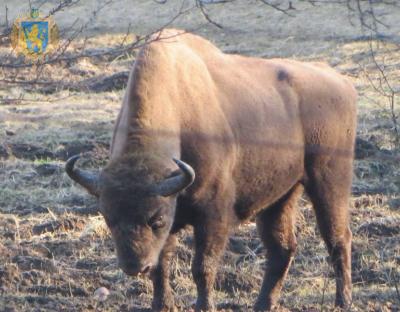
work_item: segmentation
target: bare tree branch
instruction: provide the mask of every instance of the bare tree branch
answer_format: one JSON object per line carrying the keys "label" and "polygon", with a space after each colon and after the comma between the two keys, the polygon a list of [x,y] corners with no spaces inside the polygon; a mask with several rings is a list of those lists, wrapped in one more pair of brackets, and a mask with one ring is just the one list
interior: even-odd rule
{"label": "bare tree branch", "polygon": [[208,14],[203,6],[203,4],[202,0],[195,0],[196,2],[196,4],[199,8],[202,14],[208,22],[217,27],[221,29],[224,27],[220,24],[212,20]]}
{"label": "bare tree branch", "polygon": [[291,1],[288,2],[288,8],[284,9],[281,6],[281,4],[276,4],[271,2],[267,0],[258,0],[260,1],[264,4],[278,11],[291,17],[292,17],[294,16],[289,12],[294,9],[291,3]]}
{"label": "bare tree branch", "polygon": [[[50,58],[44,59],[29,63],[21,62],[14,62],[0,63],[0,68],[4,69],[15,70],[15,75],[9,75],[0,80],[1,83],[28,86],[39,86],[44,87],[48,90],[56,90],[62,88],[82,89],[86,87],[87,83],[68,83],[66,79],[60,79],[57,81],[41,79],[42,71],[45,65],[52,65],[62,63],[68,64],[81,58],[92,58],[110,56],[115,58],[128,52],[141,47],[154,41],[169,39],[181,35],[166,35],[162,33],[162,30],[168,27],[181,16],[196,8],[193,6],[185,9],[185,1],[183,1],[181,6],[176,15],[159,28],[143,36],[136,36],[132,42],[126,43],[130,33],[130,25],[127,31],[121,42],[109,48],[103,49],[85,49],[86,39],[84,39],[82,49],[79,53],[75,53],[76,49],[72,52],[66,51],[73,41],[80,35],[81,35],[88,25],[92,23],[101,9],[102,9],[113,0],[109,0],[95,10],[92,14],[92,18],[86,23],[74,31],[58,48],[51,56]],[[27,80],[24,76],[18,77],[18,69],[29,68],[33,68],[37,76],[33,79]],[[77,22],[76,20],[71,27],[72,30]]]}

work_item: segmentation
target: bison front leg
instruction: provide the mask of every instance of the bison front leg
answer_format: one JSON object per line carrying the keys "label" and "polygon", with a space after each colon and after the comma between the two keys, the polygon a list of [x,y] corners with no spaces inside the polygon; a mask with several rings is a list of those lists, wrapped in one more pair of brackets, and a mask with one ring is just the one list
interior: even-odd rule
{"label": "bison front leg", "polygon": [[170,273],[170,265],[171,259],[175,253],[176,245],[176,237],[174,234],[170,234],[164,247],[161,253],[159,258],[159,262],[156,268],[152,271],[151,276],[153,284],[153,295],[152,310],[156,312],[166,312],[177,311],[175,307],[174,301],[173,292],[171,288],[169,279]]}
{"label": "bison front leg", "polygon": [[197,311],[213,311],[214,307],[212,295],[215,278],[220,258],[224,251],[228,236],[228,228],[224,222],[221,222],[220,216],[215,218],[208,218],[198,223],[194,229],[196,254],[192,266],[192,274],[197,287],[198,296],[195,309]]}

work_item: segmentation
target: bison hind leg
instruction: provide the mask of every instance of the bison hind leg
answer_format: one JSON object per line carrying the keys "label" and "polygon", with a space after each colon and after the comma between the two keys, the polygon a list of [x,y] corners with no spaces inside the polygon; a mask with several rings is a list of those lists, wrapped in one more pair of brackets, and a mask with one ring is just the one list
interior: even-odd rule
{"label": "bison hind leg", "polygon": [[317,216],[317,220],[320,232],[326,244],[335,273],[336,281],[336,298],[335,305],[346,309],[351,306],[352,298],[351,265],[351,246],[352,234],[349,225],[349,200],[351,187],[352,165],[352,158],[331,158],[327,161],[318,163],[316,160],[308,169],[308,174],[309,180],[306,186],[306,191],[310,198]]}
{"label": "bison hind leg", "polygon": [[254,308],[255,311],[269,311],[275,306],[278,300],[284,280],[286,276],[296,249],[296,239],[294,230],[297,212],[297,202],[302,193],[303,189],[302,185],[298,184],[293,187],[287,194],[272,206],[260,212],[257,218],[257,228],[264,245],[267,251],[267,267],[260,293]]}

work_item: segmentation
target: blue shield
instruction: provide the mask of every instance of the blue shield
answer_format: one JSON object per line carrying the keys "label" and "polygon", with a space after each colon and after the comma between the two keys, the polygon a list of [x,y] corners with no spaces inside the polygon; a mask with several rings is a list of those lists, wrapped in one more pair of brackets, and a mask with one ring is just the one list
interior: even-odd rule
{"label": "blue shield", "polygon": [[45,52],[48,44],[49,37],[48,30],[49,26],[47,21],[21,21],[21,26],[26,44],[26,47],[30,53],[40,54]]}

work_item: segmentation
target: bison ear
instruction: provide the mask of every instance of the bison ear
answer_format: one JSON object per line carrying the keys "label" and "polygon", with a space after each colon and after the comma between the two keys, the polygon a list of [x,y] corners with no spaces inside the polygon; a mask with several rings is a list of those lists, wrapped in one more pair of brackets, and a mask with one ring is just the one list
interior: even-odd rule
{"label": "bison ear", "polygon": [[66,172],[70,178],[79,184],[86,188],[89,193],[99,198],[98,182],[99,178],[98,174],[82,170],[74,167],[75,163],[81,157],[78,155],[74,155],[67,160],[65,167]]}
{"label": "bison ear", "polygon": [[175,171],[171,176],[167,178],[163,181],[155,186],[153,190],[155,193],[165,197],[173,195],[181,191],[189,186],[194,182],[195,176],[195,171],[191,166],[186,163],[182,161],[177,159],[173,159],[176,164],[178,165],[179,169],[176,173]]}

